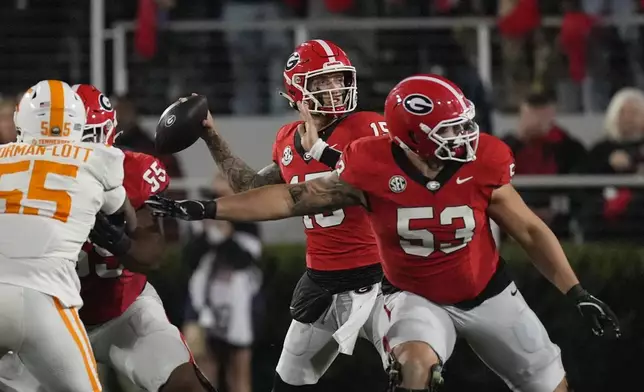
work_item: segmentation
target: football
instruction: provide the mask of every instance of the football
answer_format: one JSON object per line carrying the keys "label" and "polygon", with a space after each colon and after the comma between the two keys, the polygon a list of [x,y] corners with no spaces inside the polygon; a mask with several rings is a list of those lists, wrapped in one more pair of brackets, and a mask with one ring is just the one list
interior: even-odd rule
{"label": "football", "polygon": [[181,98],[168,107],[161,115],[156,128],[155,143],[155,147],[158,152],[162,154],[169,154],[179,152],[189,147],[197,141],[203,133],[204,129],[202,123],[207,118],[208,108],[207,97],[200,95],[193,95]]}

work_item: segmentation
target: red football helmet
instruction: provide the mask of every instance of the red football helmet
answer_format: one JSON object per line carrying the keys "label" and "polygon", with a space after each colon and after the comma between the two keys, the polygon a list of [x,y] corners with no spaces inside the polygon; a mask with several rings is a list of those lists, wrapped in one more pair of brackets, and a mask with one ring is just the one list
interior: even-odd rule
{"label": "red football helmet", "polygon": [[426,159],[437,158],[443,160],[452,160],[462,162],[475,161],[479,137],[479,126],[474,122],[475,108],[472,102],[466,99],[460,88],[450,81],[438,75],[426,74],[408,77],[397,84],[390,92],[385,103],[385,117],[391,138],[403,148],[414,152]]}
{"label": "red football helmet", "polygon": [[112,145],[117,136],[116,129],[117,122],[116,117],[116,113],[109,99],[98,89],[92,85],[86,84],[77,84],[71,88],[81,97],[86,109],[86,123],[82,141],[87,142],[103,143],[108,145]]}
{"label": "red football helmet", "polygon": [[[345,52],[332,42],[325,40],[311,40],[300,44],[287,60],[283,74],[286,92],[281,94],[288,99],[294,109],[296,103],[309,101],[313,103],[308,109],[313,113],[336,115],[351,112],[356,109],[357,103],[356,72]],[[315,78],[321,75],[328,75],[327,79]]]}

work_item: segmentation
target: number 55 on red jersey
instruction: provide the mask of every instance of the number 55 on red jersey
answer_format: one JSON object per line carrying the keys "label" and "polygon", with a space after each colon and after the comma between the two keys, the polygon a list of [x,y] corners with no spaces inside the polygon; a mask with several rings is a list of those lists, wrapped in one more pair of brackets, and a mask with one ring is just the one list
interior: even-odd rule
{"label": "number 55 on red jersey", "polygon": [[[84,323],[91,325],[101,324],[119,316],[133,303],[142,291],[147,281],[145,275],[134,273],[123,268],[118,259],[107,252],[88,242],[84,245],[78,261],[77,272],[81,279],[81,294],[84,304],[79,314]],[[123,183],[127,195],[135,209],[141,208],[149,197],[166,190],[170,182],[164,166],[157,158],[146,154],[124,150],[124,169],[125,175]]]}

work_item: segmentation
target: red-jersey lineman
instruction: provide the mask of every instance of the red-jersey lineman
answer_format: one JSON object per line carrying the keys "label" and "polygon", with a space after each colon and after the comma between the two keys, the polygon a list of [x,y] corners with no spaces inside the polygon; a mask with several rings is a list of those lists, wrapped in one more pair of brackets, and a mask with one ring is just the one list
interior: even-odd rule
{"label": "red-jersey lineman", "polygon": [[[191,355],[178,329],[169,322],[160,298],[144,274],[131,271],[123,267],[122,262],[108,251],[88,241],[84,245],[77,264],[77,270],[81,283],[81,295],[84,303],[79,316],[89,331],[88,336],[98,363],[107,365],[129,379],[134,385],[149,391],[209,391],[214,390],[200,374],[193,364]],[[123,183],[128,197],[133,207],[137,210],[138,230],[158,231],[158,227],[146,210],[144,202],[151,196],[160,193],[168,187],[170,180],[162,163],[154,157],[146,154],[125,150],[124,169],[125,175]],[[88,115],[83,141],[113,145],[117,136],[116,131],[117,120],[116,114],[108,98],[92,85],[76,85],[72,87],[83,101]],[[25,370],[21,375],[9,380],[0,380],[0,385],[5,384],[20,391],[38,391],[38,384]],[[157,253],[160,261],[163,243]]]}
{"label": "red-jersey lineman", "polygon": [[[417,75],[403,80],[390,92],[385,105],[385,114],[390,136],[364,138],[351,143],[344,151],[335,173],[303,184],[267,187],[213,201],[202,201],[206,218],[234,220],[267,220],[314,213],[359,204],[367,208],[383,260],[385,279],[383,285],[385,317],[376,325],[390,356],[391,391],[429,391],[441,380],[440,367],[451,355],[457,335],[463,336],[486,364],[501,377],[512,390],[527,392],[568,391],[559,348],[551,342],[545,329],[507,274],[492,237],[489,224],[490,217],[521,244],[543,274],[563,293],[570,297],[598,335],[619,336],[618,321],[608,306],[585,291],[572,270],[556,238],[547,226],[530,211],[510,183],[514,170],[513,158],[507,146],[495,137],[480,133],[474,119],[474,106],[452,82],[435,75]],[[179,215],[177,207],[195,203],[160,200],[150,204],[175,216]]]}
{"label": "red-jersey lineman", "polygon": [[[366,211],[359,206],[335,209],[327,214],[313,214],[303,217],[307,247],[307,270],[295,288],[290,309],[294,320],[289,328],[277,367],[274,388],[275,392],[288,391],[295,387],[316,384],[340,352],[350,354],[361,327],[365,324],[376,301],[382,275],[377,245],[368,221]],[[232,153],[218,132],[210,115],[204,122],[205,130],[203,137],[222,173],[226,175],[233,190],[239,192],[267,184],[293,184],[327,175],[334,169],[340,155],[338,151],[323,148],[328,144],[340,149],[357,139],[387,132],[383,116],[373,112],[355,112],[357,104],[356,72],[345,52],[332,42],[324,40],[311,40],[299,45],[286,61],[283,72],[285,91],[283,95],[295,109],[297,103],[308,102],[320,141],[314,145],[307,144],[298,131],[304,127],[303,121],[290,122],[279,129],[272,150],[272,164],[257,172]],[[335,344],[335,349],[328,350],[329,344]]]}

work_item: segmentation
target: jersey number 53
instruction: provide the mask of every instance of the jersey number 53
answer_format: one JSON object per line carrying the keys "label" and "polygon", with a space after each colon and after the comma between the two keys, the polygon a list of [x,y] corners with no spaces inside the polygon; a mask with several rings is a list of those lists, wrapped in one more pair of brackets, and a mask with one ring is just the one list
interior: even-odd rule
{"label": "jersey number 53", "polygon": [[470,206],[464,205],[460,206],[453,206],[447,207],[440,212],[437,217],[441,226],[451,226],[455,221],[462,220],[464,226],[454,230],[454,242],[437,243],[433,233],[426,229],[411,229],[412,222],[419,220],[435,219],[433,207],[423,207],[401,208],[397,210],[397,231],[400,238],[400,244],[403,250],[407,254],[422,257],[428,257],[437,250],[447,254],[457,251],[466,247],[473,237],[476,224],[474,212]]}
{"label": "jersey number 53", "polygon": [[[107,263],[94,263],[94,271],[99,278],[116,278],[122,275],[124,268],[119,262],[117,268],[108,268]],[[89,256],[85,250],[81,250],[78,257],[76,269],[78,275],[81,279],[91,274]],[[111,254],[105,250],[94,245],[96,253],[102,254],[107,257],[111,256]]]}

